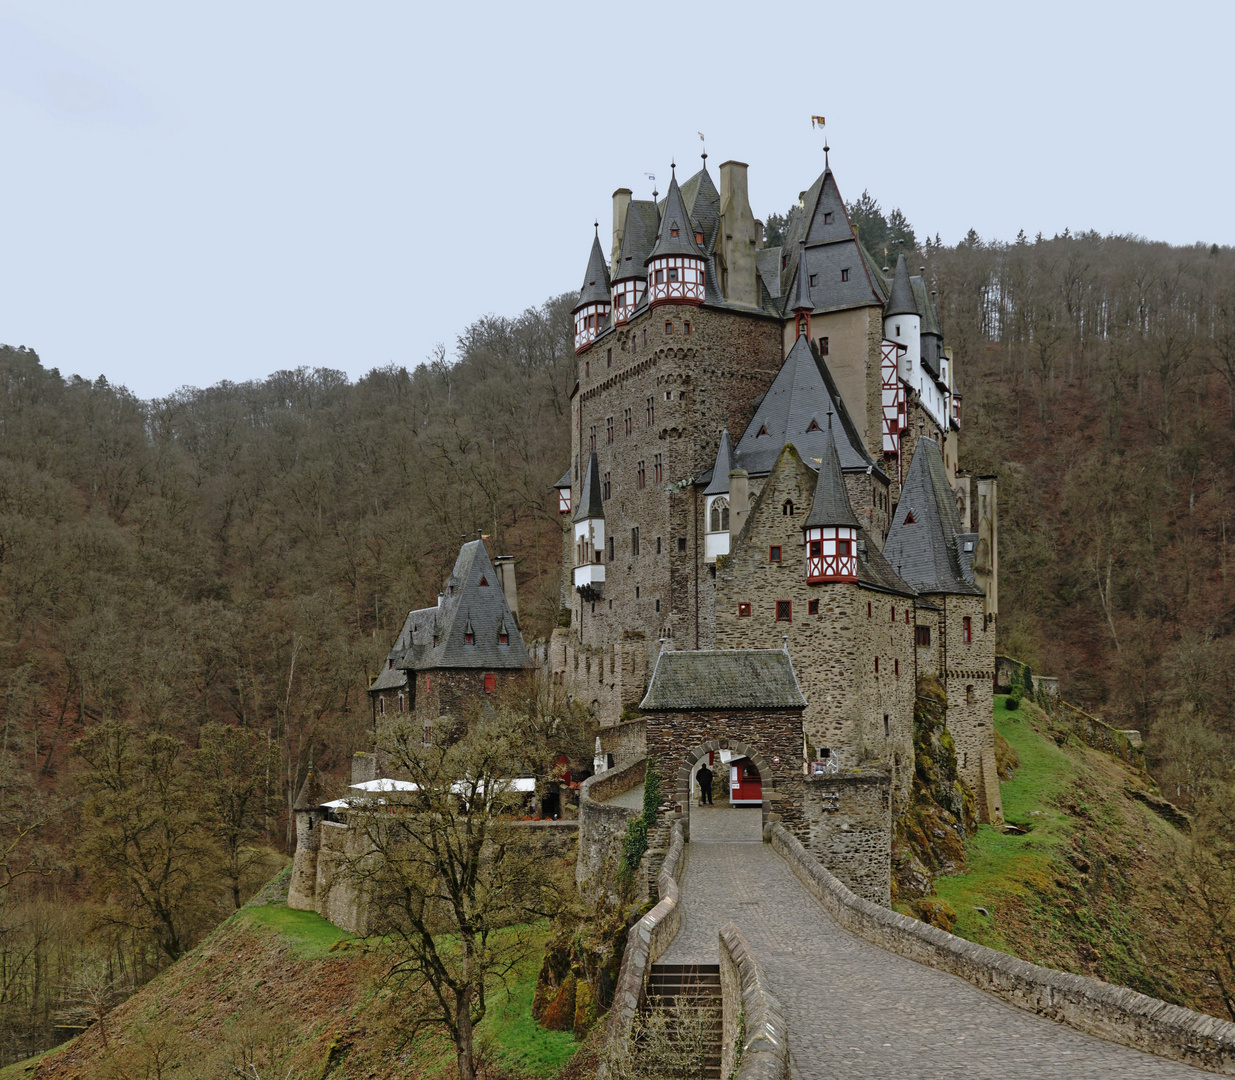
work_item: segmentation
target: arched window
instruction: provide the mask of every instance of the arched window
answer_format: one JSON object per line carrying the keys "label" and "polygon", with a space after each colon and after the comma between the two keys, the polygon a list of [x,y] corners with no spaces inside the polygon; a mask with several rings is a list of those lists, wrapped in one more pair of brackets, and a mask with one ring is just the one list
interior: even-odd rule
{"label": "arched window", "polygon": [[785,501],[782,507],[782,512],[783,516],[794,516],[794,512],[795,510],[794,505],[791,499]]}
{"label": "arched window", "polygon": [[715,499],[712,503],[710,512],[709,531],[714,532],[729,532],[729,507],[728,500],[722,496]]}

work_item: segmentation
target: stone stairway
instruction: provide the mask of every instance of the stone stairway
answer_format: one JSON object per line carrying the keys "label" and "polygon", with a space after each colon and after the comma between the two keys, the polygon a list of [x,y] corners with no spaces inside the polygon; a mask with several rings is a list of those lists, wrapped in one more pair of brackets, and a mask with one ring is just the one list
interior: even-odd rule
{"label": "stone stairway", "polygon": [[696,1077],[700,1080],[720,1080],[722,1029],[722,993],[718,964],[697,963],[681,964],[664,963],[651,966],[640,1012],[644,1023],[636,1040],[641,1049],[654,1037],[654,1025],[648,1021],[658,1011],[665,1017],[666,1050],[673,1059],[672,1070],[674,1075]]}

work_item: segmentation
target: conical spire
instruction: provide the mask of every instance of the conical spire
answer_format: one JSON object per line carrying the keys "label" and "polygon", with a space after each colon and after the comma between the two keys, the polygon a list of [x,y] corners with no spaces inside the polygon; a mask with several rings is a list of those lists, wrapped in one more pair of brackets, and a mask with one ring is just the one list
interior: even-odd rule
{"label": "conical spire", "polygon": [[579,306],[591,303],[610,303],[610,278],[606,259],[599,242],[598,226],[589,258],[583,285],[580,292]]}
{"label": "conical spire", "polygon": [[648,260],[670,255],[689,256],[701,259],[706,258],[695,240],[695,226],[688,214],[674,173],[667,194],[657,242]]}
{"label": "conical spire", "polygon": [[911,315],[918,314],[905,258],[903,251],[898,257],[894,275],[892,290],[885,311],[885,317],[890,316],[907,314]]}
{"label": "conical spire", "polygon": [[729,490],[729,475],[731,471],[732,449],[730,438],[726,427],[722,431],[712,478],[704,492],[704,496],[727,494]]}
{"label": "conical spire", "polygon": [[315,773],[313,765],[310,764],[305,780],[293,807],[294,810],[300,811],[313,809],[321,804],[320,790]]}
{"label": "conical spire", "polygon": [[809,279],[805,256],[805,238],[799,241],[799,251],[798,268],[788,310],[792,312],[813,311],[815,306],[811,298],[809,286]]}
{"label": "conical spire", "polygon": [[856,528],[860,527],[852,509],[847,493],[832,430],[832,415],[829,411],[817,482],[810,512],[804,527],[841,526]]}
{"label": "conical spire", "polygon": [[578,505],[572,520],[576,522],[589,519],[604,519],[604,514],[597,455],[594,450],[590,455],[584,478]]}

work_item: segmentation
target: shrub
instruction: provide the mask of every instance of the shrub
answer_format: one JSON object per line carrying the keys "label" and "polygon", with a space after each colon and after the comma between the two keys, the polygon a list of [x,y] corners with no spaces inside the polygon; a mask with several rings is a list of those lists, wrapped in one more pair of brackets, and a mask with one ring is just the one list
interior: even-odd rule
{"label": "shrub", "polygon": [[1009,695],[1006,700],[1005,704],[1005,708],[1010,711],[1014,711],[1019,708],[1020,700],[1019,695]]}

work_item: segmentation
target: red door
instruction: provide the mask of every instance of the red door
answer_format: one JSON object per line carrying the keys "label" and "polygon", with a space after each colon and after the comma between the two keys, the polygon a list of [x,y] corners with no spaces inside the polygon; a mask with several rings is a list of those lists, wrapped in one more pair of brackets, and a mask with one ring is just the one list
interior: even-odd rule
{"label": "red door", "polygon": [[729,764],[730,770],[730,803],[734,806],[762,806],[761,778],[758,770],[750,759],[744,757],[732,759]]}

